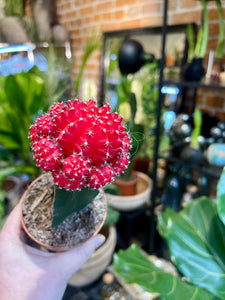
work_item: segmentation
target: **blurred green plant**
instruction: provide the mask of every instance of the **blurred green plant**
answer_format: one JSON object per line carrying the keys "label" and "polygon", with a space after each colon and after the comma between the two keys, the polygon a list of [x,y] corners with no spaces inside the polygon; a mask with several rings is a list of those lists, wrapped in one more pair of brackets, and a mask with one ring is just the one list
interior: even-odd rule
{"label": "blurred green plant", "polygon": [[120,113],[121,106],[125,103],[127,103],[130,111],[129,117],[130,118],[126,120],[126,123],[127,129],[131,137],[132,142],[132,146],[130,150],[130,162],[127,169],[125,171],[120,177],[126,180],[129,180],[131,176],[131,173],[133,169],[133,161],[135,156],[140,150],[143,142],[144,134],[144,125],[135,123],[135,119],[137,110],[137,102],[135,93],[132,90],[132,77],[126,76],[121,74],[120,80],[117,86],[118,103],[117,104],[115,108],[115,110],[119,112]]}
{"label": "blurred green plant", "polygon": [[162,300],[169,300],[180,299],[181,294],[183,300],[196,299],[196,300],[207,299],[225,299],[225,293],[224,289],[225,281],[225,244],[224,240],[225,232],[225,168],[224,168],[217,186],[217,201],[215,202],[204,196],[191,201],[185,208],[178,212],[168,209],[159,215],[158,222],[158,230],[160,234],[166,241],[171,259],[173,263],[177,268],[179,277],[168,273],[157,267],[146,258],[141,252],[137,246],[133,245],[125,251],[121,250],[114,256],[114,267],[117,274],[127,283],[137,283],[147,291],[151,293],[159,293]]}
{"label": "blurred green plant", "polygon": [[35,165],[31,155],[30,143],[28,137],[29,128],[33,121],[43,109],[45,106],[45,83],[40,77],[29,72],[27,73],[23,72],[14,75],[0,76],[0,199],[1,213],[4,214],[5,198],[5,193],[2,189],[2,184],[5,178],[12,175],[19,176],[26,174],[31,177],[37,176],[40,171]]}
{"label": "blurred green plant", "polygon": [[188,50],[188,61],[190,62],[194,57],[199,58],[204,58],[207,50],[208,39],[209,31],[208,10],[207,9],[207,0],[200,0],[201,2],[203,14],[203,19],[202,24],[199,29],[198,32],[196,42],[195,41],[195,32],[193,24],[188,24],[187,26],[187,30]]}
{"label": "blurred green plant", "polygon": [[6,17],[7,16],[12,16],[23,17],[24,15],[23,7],[23,3],[22,0],[4,0],[5,4],[5,8],[4,8]]}
{"label": "blurred green plant", "polygon": [[14,75],[2,76],[0,78],[0,142],[3,147],[7,149],[13,154],[15,158],[20,159],[27,165],[32,165],[32,159],[30,153],[30,144],[28,137],[29,128],[34,119],[45,106],[45,83],[41,78],[31,73],[22,72]]}
{"label": "blurred green plant", "polygon": [[41,170],[37,168],[31,154],[30,142],[28,138],[29,130],[30,126],[39,115],[48,110],[49,106],[63,98],[64,94],[67,90],[70,78],[71,70],[71,62],[64,59],[60,59],[53,47],[49,47],[47,56],[48,68],[47,72],[41,71],[35,66],[27,72],[22,72],[17,74],[5,76],[0,76],[0,220],[2,211],[3,214],[5,203],[5,192],[1,189],[3,181],[6,177],[14,175],[19,177],[26,174],[32,179],[40,174]]}
{"label": "blurred green plant", "polygon": [[104,226],[115,225],[117,224],[119,220],[121,215],[120,212],[114,209],[110,206],[108,206],[107,211],[107,215],[106,219],[104,223]]}
{"label": "blurred green plant", "polygon": [[202,115],[201,111],[197,108],[195,108],[194,113],[193,119],[194,127],[192,131],[191,138],[191,146],[196,149],[199,149],[199,145],[198,138],[200,136],[202,127]]}

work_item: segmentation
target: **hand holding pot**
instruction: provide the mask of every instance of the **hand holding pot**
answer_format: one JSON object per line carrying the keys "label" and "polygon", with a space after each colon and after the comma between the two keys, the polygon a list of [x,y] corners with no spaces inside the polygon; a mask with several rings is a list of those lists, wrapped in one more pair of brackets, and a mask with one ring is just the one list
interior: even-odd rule
{"label": "hand holding pot", "polygon": [[68,251],[55,253],[44,252],[26,244],[24,233],[21,228],[21,203],[19,203],[9,216],[4,227],[0,233],[0,267],[1,271],[0,282],[0,290],[1,300],[16,299],[18,300],[31,299],[54,300],[61,299],[65,290],[68,280],[74,272],[78,270],[88,259],[92,255],[93,251],[103,243],[104,237],[100,235],[95,236],[83,244]]}

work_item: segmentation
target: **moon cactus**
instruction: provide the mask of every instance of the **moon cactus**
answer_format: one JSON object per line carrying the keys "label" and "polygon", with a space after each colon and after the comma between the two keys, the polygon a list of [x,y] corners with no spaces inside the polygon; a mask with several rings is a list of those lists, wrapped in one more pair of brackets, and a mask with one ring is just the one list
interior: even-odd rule
{"label": "moon cactus", "polygon": [[[107,104],[98,108],[94,100],[91,99],[85,103],[78,100],[70,100],[66,103],[60,102],[53,105],[48,112],[37,119],[30,129],[31,146],[38,166],[42,168],[45,172],[51,172],[54,182],[59,188],[69,192],[74,191],[82,191],[87,194],[92,190],[97,190],[113,181],[115,176],[117,176],[125,170],[129,162],[129,150],[131,146],[129,135],[123,123],[123,118],[114,113],[110,113],[110,105]],[[82,195],[79,200],[82,203]],[[56,196],[55,202],[58,200]]]}

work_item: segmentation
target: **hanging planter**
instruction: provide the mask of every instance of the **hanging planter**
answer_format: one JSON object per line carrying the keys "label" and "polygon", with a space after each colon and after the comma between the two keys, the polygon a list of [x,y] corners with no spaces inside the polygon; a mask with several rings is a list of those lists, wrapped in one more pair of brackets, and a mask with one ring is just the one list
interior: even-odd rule
{"label": "hanging planter", "polygon": [[200,81],[203,76],[204,76],[205,72],[205,70],[203,64],[203,58],[195,57],[194,57],[190,63],[188,63],[186,67],[184,72],[184,76],[187,81]]}
{"label": "hanging planter", "polygon": [[51,250],[62,251],[84,242],[100,230],[104,222],[106,215],[107,205],[102,187],[109,183],[127,167],[129,154],[130,140],[120,117],[115,113],[111,113],[109,104],[98,109],[93,100],[82,102],[76,100],[66,103],[57,103],[51,107],[49,113],[42,115],[30,129],[31,144],[37,163],[46,173],[34,181],[23,196],[22,215],[22,223],[27,234],[37,243]]}

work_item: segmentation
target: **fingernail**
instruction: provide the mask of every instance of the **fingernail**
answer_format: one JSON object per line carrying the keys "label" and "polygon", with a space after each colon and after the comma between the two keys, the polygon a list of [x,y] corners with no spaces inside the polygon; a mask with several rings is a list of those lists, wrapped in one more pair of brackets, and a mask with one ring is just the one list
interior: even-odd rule
{"label": "fingernail", "polygon": [[96,249],[101,246],[104,242],[105,240],[105,236],[104,236],[100,234],[98,235],[97,235],[95,243],[95,247]]}

